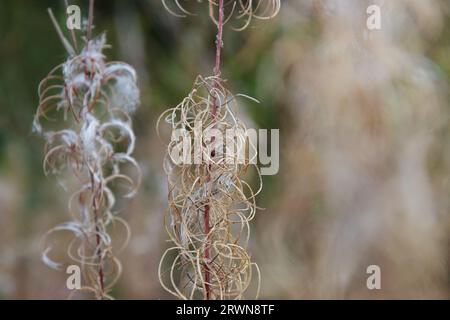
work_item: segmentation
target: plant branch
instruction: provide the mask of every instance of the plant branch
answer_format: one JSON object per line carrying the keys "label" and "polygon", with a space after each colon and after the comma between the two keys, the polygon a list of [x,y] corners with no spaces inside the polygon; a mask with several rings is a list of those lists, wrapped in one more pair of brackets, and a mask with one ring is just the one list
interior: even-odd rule
{"label": "plant branch", "polygon": [[[218,30],[216,38],[216,55],[214,71],[214,76],[220,77],[221,73],[221,53],[223,45],[223,36],[224,14],[224,0],[219,0],[219,17],[217,26]],[[204,277],[206,298],[208,301],[211,298],[210,285],[209,286],[210,278],[208,261],[210,258],[210,254],[208,245],[206,245],[205,250],[205,261],[207,261],[205,264],[205,273]],[[204,213],[204,220],[205,234],[207,238],[211,230],[210,223],[210,205],[206,203]],[[213,99],[212,115],[215,120],[217,114],[218,108],[218,100],[215,95]],[[215,150],[214,147],[211,153],[211,157],[215,157]],[[217,88],[218,84],[218,80],[217,78],[213,86]],[[211,143],[214,143],[216,137],[212,137]],[[211,165],[209,165],[208,171],[211,172]],[[208,174],[208,182],[210,181],[210,177]]]}
{"label": "plant branch", "polygon": [[101,292],[101,297],[97,297],[102,300],[104,293],[104,281],[103,262],[101,246],[100,232],[99,223],[99,204],[97,199],[94,176],[93,172],[89,170],[91,181],[91,191],[93,195],[93,206],[94,220],[96,236],[96,247],[99,265],[98,270],[98,277],[99,285]]}

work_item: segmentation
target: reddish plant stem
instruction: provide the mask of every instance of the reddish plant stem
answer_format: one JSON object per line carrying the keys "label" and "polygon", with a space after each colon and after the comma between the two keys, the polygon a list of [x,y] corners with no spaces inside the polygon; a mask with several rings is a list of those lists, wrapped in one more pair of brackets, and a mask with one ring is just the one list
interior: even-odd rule
{"label": "reddish plant stem", "polygon": [[[101,295],[100,299],[103,300],[104,296],[104,281],[103,262],[102,251],[100,247],[101,243],[100,235],[99,220],[99,205],[97,197],[97,191],[93,188],[95,188],[95,183],[93,173],[91,172],[93,199],[94,219],[96,235],[97,254],[99,262],[99,267],[98,272]],[[89,0],[89,12],[88,17],[87,38],[88,42],[87,44],[89,47],[89,42],[92,37],[92,33],[94,18],[94,4],[95,0]],[[91,77],[91,72],[86,69],[85,72],[86,77]],[[95,102],[93,102],[91,107],[90,105],[87,110],[91,111],[91,108],[94,106]]]}
{"label": "reddish plant stem", "polygon": [[[220,77],[221,73],[221,53],[223,45],[223,36],[224,14],[224,0],[219,0],[219,16],[217,25],[218,29],[216,40],[216,53],[214,70],[214,76]],[[206,299],[210,300],[211,296],[210,283],[210,268],[208,262],[210,255],[208,244],[205,248],[205,272],[204,276],[205,286]],[[204,213],[204,221],[205,233],[207,237],[210,232],[211,228],[210,223],[210,205],[206,203]],[[212,112],[213,120],[215,120],[219,106],[216,95],[213,97]],[[216,79],[213,86],[216,90],[218,86],[218,79]],[[211,153],[211,157],[215,157],[215,149]],[[212,137],[211,142],[213,143],[216,138]],[[209,172],[211,171],[211,164],[208,167]],[[209,174],[208,175],[207,182],[209,182],[210,178]]]}
{"label": "reddish plant stem", "polygon": [[[205,272],[204,276],[206,300],[210,300],[210,283],[209,285],[210,279],[210,274],[209,276],[210,269],[208,263],[209,262],[205,262],[205,267],[204,265]],[[208,204],[205,207],[204,214],[205,234],[208,235],[210,231],[209,212],[210,208]],[[208,261],[209,259],[209,248],[207,245],[205,248],[205,260]]]}
{"label": "reddish plant stem", "polygon": [[99,260],[99,268],[98,272],[99,278],[100,287],[102,295],[101,299],[103,299],[104,291],[104,279],[102,255],[100,247],[100,241],[101,241],[99,233],[100,229],[98,225],[98,211],[97,204],[95,204],[94,213],[94,220],[96,233],[96,242],[98,249],[97,255]]}
{"label": "reddish plant stem", "polygon": [[220,76],[221,72],[221,52],[223,44],[223,35],[224,13],[224,9],[223,0],[219,0],[219,15],[217,27],[218,27],[218,31],[216,41],[216,57],[214,71],[214,75],[216,76]]}
{"label": "reddish plant stem", "polygon": [[98,274],[101,293],[102,296],[98,298],[103,300],[104,292],[104,279],[102,255],[100,246],[101,242],[100,236],[99,219],[99,206],[95,189],[95,182],[93,173],[90,171],[91,182],[91,186],[93,195],[93,202],[94,220],[96,235],[96,240],[97,254],[99,262]]}

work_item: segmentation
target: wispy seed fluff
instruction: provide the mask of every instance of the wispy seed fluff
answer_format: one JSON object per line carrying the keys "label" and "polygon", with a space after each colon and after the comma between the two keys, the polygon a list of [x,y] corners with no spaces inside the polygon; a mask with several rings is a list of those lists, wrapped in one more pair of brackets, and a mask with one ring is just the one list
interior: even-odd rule
{"label": "wispy seed fluff", "polygon": [[[110,291],[121,273],[121,264],[114,256],[125,246],[129,238],[129,229],[127,223],[119,217],[118,199],[132,198],[135,194],[140,183],[140,171],[137,163],[132,156],[135,145],[135,137],[132,127],[131,115],[139,105],[139,95],[136,72],[131,66],[121,62],[107,62],[103,50],[108,47],[105,34],[90,40],[86,37],[82,39],[84,46],[78,51],[75,37],[70,44],[57,27],[69,55],[67,61],[53,69],[41,82],[38,90],[40,103],[34,120],[34,129],[46,139],[44,166],[45,173],[55,175],[59,182],[71,195],[68,207],[73,219],[50,230],[44,239],[43,260],[50,268],[65,270],[68,265],[77,265],[82,269],[83,281],[81,291],[89,294],[98,299],[110,299]],[[113,229],[117,237],[114,241],[110,233]],[[68,253],[66,258],[59,257],[62,251]],[[59,233],[71,234],[69,239]]]}

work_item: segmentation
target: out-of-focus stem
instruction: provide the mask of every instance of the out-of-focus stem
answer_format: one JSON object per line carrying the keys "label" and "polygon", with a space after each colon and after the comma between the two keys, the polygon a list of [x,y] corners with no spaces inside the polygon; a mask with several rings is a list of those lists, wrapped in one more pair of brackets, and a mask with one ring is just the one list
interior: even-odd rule
{"label": "out-of-focus stem", "polygon": [[221,52],[223,45],[223,35],[224,13],[224,9],[223,0],[219,0],[219,15],[217,27],[218,27],[218,31],[216,41],[216,57],[214,71],[214,75],[216,76],[220,76],[221,70],[220,71],[221,65]]}
{"label": "out-of-focus stem", "polygon": [[89,3],[89,9],[88,22],[87,33],[87,37],[88,41],[91,40],[93,24],[94,16],[94,0],[90,0]]}

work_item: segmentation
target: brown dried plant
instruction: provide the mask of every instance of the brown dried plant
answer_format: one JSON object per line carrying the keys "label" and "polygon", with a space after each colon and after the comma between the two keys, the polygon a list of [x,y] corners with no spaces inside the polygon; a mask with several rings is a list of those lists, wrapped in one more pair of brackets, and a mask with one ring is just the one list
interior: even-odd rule
{"label": "brown dried plant", "polygon": [[[106,62],[103,50],[107,48],[105,34],[92,39],[94,1],[91,0],[85,35],[78,39],[72,31],[70,41],[64,36],[50,8],[49,14],[69,56],[67,60],[53,69],[42,81],[39,86],[39,104],[34,122],[34,129],[43,135],[47,142],[45,148],[44,173],[55,175],[62,186],[67,189],[74,188],[68,207],[73,220],[62,224],[48,231],[44,241],[43,260],[47,265],[55,269],[63,269],[66,265],[75,264],[81,266],[85,284],[79,291],[90,293],[97,299],[111,299],[109,292],[121,274],[121,264],[115,256],[127,243],[129,238],[129,229],[127,223],[118,216],[119,211],[118,198],[129,199],[135,195],[140,183],[140,168],[132,156],[135,144],[135,137],[130,116],[139,104],[139,91],[136,84],[136,71],[130,66],[121,62]],[[71,263],[66,264],[55,261],[51,256],[56,256],[57,247],[64,247]],[[61,232],[68,233],[72,236],[67,248],[60,242],[55,243],[54,235]],[[109,232],[111,228],[125,230],[125,235],[121,241],[112,238]],[[80,40],[83,44],[82,48],[77,48]]]}
{"label": "brown dried plant", "polygon": [[[214,20],[218,29],[216,44],[216,58],[213,76],[207,77],[198,76],[190,93],[178,106],[163,113],[160,118],[170,125],[172,130],[172,139],[168,146],[165,164],[165,170],[168,177],[169,207],[165,218],[166,228],[173,246],[165,251],[159,265],[159,277],[164,289],[181,299],[243,299],[249,288],[256,270],[258,286],[256,296],[259,294],[260,274],[258,266],[252,261],[247,249],[250,232],[249,223],[254,218],[257,207],[255,198],[262,188],[262,180],[257,166],[255,166],[261,184],[256,192],[243,178],[249,167],[251,153],[256,155],[256,148],[247,137],[245,126],[236,115],[236,97],[245,95],[233,95],[225,86],[226,81],[221,78],[221,51],[223,44],[223,28],[226,21],[224,0],[216,2],[210,1],[211,17],[214,17],[214,6],[218,7],[218,21]],[[229,131],[233,132],[233,139],[227,139],[225,148],[219,137],[225,137]],[[172,155],[178,155],[182,151],[184,160],[194,159],[194,161],[179,161]],[[181,143],[175,134],[180,131],[184,132]],[[184,13],[185,10],[178,1],[174,1]],[[195,145],[186,151],[186,145]],[[233,1],[241,5],[245,2]],[[256,13],[251,11],[250,16]]]}
{"label": "brown dried plant", "polygon": [[[169,144],[165,164],[165,171],[168,176],[169,200],[169,209],[165,218],[167,231],[174,246],[166,251],[160,263],[160,278],[165,289],[182,299],[191,299],[201,297],[212,299],[229,299],[242,298],[250,283],[254,268],[259,273],[257,265],[252,262],[246,249],[250,234],[249,222],[254,218],[256,211],[256,203],[255,198],[262,188],[262,182],[256,193],[243,178],[248,168],[249,159],[240,159],[241,152],[247,147],[244,124],[237,118],[235,111],[237,106],[235,97],[224,87],[223,80],[214,76],[206,78],[199,76],[190,94],[176,107],[165,112],[162,116],[174,131],[188,128],[187,139],[192,139],[213,128],[224,134],[228,129],[236,133],[232,144],[227,143],[226,151],[235,150],[234,154],[230,152],[224,153],[213,137],[204,139],[205,143],[189,151],[189,158],[196,158],[198,151],[204,160],[201,164],[178,164],[172,156],[178,152],[180,145],[175,139]],[[165,282],[163,268],[169,264],[169,280]],[[181,270],[180,281],[176,282],[175,278],[177,270]]]}
{"label": "brown dried plant", "polygon": [[[241,26],[233,27],[234,30],[241,31],[247,28],[253,19],[262,20],[268,20],[274,18],[279,13],[281,6],[281,0],[225,0],[223,7],[226,12],[223,23],[225,24],[231,20],[240,21]],[[210,17],[217,26],[219,22],[215,15],[215,12],[219,6],[220,1],[216,0],[197,0],[199,1],[185,0],[183,5],[180,0],[162,0],[164,6],[169,12],[178,17],[186,17],[189,15],[194,15],[185,6],[195,2],[207,2],[209,7],[209,13]]]}

